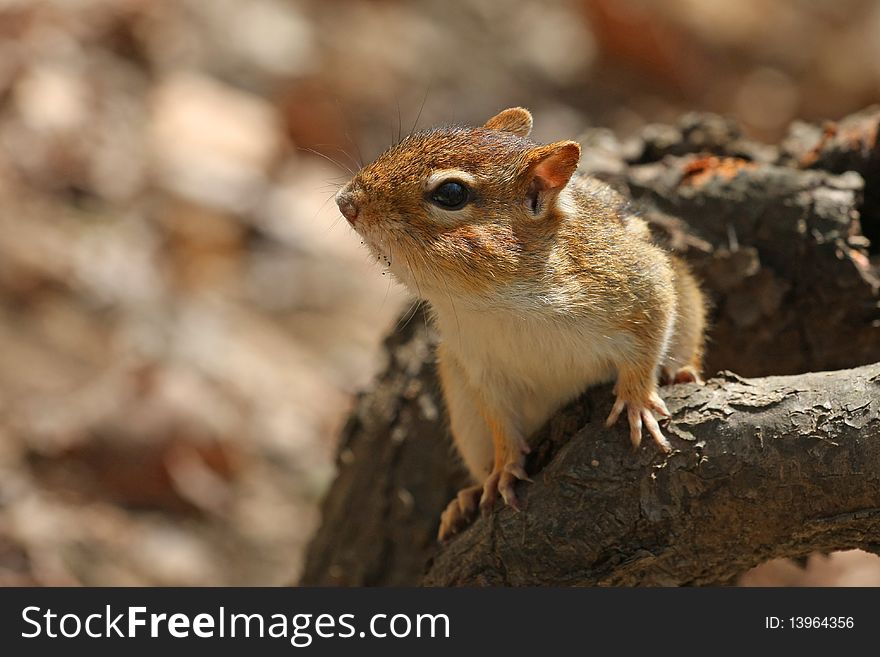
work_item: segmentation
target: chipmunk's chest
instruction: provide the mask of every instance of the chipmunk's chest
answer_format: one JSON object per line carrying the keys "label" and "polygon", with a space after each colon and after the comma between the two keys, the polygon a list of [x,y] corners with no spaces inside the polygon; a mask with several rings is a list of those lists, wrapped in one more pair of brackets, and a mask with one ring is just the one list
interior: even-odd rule
{"label": "chipmunk's chest", "polygon": [[533,315],[527,316],[511,312],[480,312],[441,306],[435,308],[439,328],[446,347],[457,356],[473,385],[496,392],[523,410],[528,425],[542,422],[547,414],[591,385],[611,380],[616,372],[616,365],[629,346],[630,338],[621,332],[613,333],[603,322],[588,318],[566,319]]}

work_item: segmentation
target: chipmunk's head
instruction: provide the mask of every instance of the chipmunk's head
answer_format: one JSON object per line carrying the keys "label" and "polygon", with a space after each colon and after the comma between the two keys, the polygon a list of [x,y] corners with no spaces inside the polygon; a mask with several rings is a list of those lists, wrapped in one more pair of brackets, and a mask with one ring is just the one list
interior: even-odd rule
{"label": "chipmunk's head", "polygon": [[578,165],[580,146],[571,140],[541,146],[527,139],[532,127],[531,113],[520,107],[502,111],[479,128],[440,128],[413,134],[381,155],[362,170],[335,195],[341,212],[376,256],[417,293],[426,293],[431,289],[479,290],[500,283],[517,269],[517,259],[525,249],[522,241],[543,232],[560,213],[560,195]]}

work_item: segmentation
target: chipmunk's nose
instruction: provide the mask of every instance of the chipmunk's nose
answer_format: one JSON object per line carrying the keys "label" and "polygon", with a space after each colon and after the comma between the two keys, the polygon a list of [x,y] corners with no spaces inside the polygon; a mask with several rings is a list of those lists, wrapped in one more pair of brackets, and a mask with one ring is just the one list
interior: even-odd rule
{"label": "chipmunk's nose", "polygon": [[337,192],[335,199],[340,211],[349,223],[354,224],[358,216],[360,209],[356,199],[356,195],[352,187],[351,182]]}

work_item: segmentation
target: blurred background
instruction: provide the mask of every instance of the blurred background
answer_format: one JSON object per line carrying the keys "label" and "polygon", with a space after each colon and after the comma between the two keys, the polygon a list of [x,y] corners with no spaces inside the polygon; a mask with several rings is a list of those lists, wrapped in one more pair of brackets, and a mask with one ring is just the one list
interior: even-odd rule
{"label": "blurred background", "polygon": [[[687,110],[711,110],[736,117],[753,138],[778,141],[791,120],[837,118],[880,99],[880,2],[865,0],[644,0],[461,0],[455,3],[395,0],[0,0],[0,585],[166,585],[283,584],[296,581],[305,545],[319,521],[318,502],[333,478],[334,441],[356,394],[382,365],[380,343],[408,300],[374,265],[331,203],[336,184],[412,127],[451,122],[479,123],[506,106],[525,105],[535,113],[537,140],[572,138],[590,126],[607,126],[625,138],[647,123],[668,122]],[[788,563],[751,574],[752,583],[880,584],[880,568],[858,552],[812,558],[808,572]]]}

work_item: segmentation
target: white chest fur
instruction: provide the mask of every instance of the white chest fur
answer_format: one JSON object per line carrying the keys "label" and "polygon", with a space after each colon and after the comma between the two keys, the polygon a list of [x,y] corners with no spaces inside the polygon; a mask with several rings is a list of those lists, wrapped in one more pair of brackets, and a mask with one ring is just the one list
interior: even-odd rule
{"label": "white chest fur", "polygon": [[618,331],[613,332],[600,317],[563,318],[531,313],[525,315],[503,310],[474,310],[438,300],[432,304],[441,335],[447,349],[457,357],[468,376],[470,384],[488,399],[519,417],[521,429],[526,437],[540,427],[552,412],[591,385],[613,380],[620,360],[631,350],[631,339]]}

